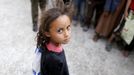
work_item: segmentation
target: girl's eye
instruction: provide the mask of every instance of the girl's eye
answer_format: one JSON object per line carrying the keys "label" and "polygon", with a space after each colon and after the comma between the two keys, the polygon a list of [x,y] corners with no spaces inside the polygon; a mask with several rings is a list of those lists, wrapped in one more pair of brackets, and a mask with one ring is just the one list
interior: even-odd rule
{"label": "girl's eye", "polygon": [[68,31],[72,29],[71,28],[69,25],[67,28]]}
{"label": "girl's eye", "polygon": [[62,33],[63,31],[63,29],[58,29],[57,31],[58,33]]}

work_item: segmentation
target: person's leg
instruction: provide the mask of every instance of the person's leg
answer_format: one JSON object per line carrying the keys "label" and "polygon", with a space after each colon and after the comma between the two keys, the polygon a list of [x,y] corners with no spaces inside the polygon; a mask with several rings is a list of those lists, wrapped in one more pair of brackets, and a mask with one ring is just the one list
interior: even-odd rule
{"label": "person's leg", "polygon": [[77,20],[79,20],[80,14],[81,9],[80,11],[81,8],[81,1],[79,0],[77,0],[77,10],[76,17],[77,15]]}
{"label": "person's leg", "polygon": [[96,13],[94,25],[94,28],[96,28],[97,24],[102,13],[104,8],[105,2],[105,0],[103,1],[101,1],[100,4],[96,4],[95,9],[96,9]]}
{"label": "person's leg", "polygon": [[123,55],[124,57],[128,57],[128,56],[133,49],[134,47],[134,36],[130,44],[125,46],[125,47],[123,51]]}
{"label": "person's leg", "polygon": [[[109,12],[105,11],[104,10],[100,17],[98,24],[97,22],[97,27],[95,29],[95,34],[93,38],[93,41],[96,42],[97,42],[99,38],[104,37],[105,37],[106,32],[104,35],[104,29],[106,29],[107,24],[109,21]],[[107,22],[107,20],[108,20],[108,21]]]}
{"label": "person's leg", "polygon": [[123,17],[120,21],[119,25],[117,25],[119,26],[115,28],[112,34],[108,40],[108,44],[107,42],[105,49],[106,48],[107,51],[110,51],[112,47],[112,43],[114,40],[115,39],[116,39],[121,36],[121,32],[123,27],[124,27],[126,21]]}
{"label": "person's leg", "polygon": [[107,52],[111,51],[112,47],[112,43],[116,36],[116,33],[113,33],[108,40],[105,47],[106,51],[109,51]]}
{"label": "person's leg", "polygon": [[35,31],[37,31],[37,27],[38,15],[38,0],[31,0],[31,7],[32,19],[33,27],[33,31],[37,32]]}
{"label": "person's leg", "polygon": [[79,12],[79,18],[81,26],[83,26],[85,18],[84,19],[85,13],[85,0],[81,0],[79,3],[79,7],[80,11],[79,9],[80,14]]}
{"label": "person's leg", "polygon": [[80,11],[79,6],[79,0],[74,0],[74,4],[76,12],[75,15],[74,20],[78,20],[79,12]]}
{"label": "person's leg", "polygon": [[78,22],[76,21],[78,21],[79,13],[79,6],[78,8],[79,4],[79,0],[73,0],[75,10],[73,18],[74,22],[75,27],[76,26]]}
{"label": "person's leg", "polygon": [[[92,18],[93,17],[93,14],[95,9],[94,9],[94,4],[95,2],[92,2],[90,1],[90,2],[86,2],[87,5],[87,8],[86,9],[87,9],[86,13],[85,13],[84,27],[83,28],[84,31],[87,31],[89,29],[90,25],[91,24]],[[91,2],[91,3],[90,2]],[[90,3],[90,4],[89,4]]]}
{"label": "person's leg", "polygon": [[94,36],[93,37],[93,41],[96,42],[97,42],[100,37],[101,37],[99,33],[96,32]]}

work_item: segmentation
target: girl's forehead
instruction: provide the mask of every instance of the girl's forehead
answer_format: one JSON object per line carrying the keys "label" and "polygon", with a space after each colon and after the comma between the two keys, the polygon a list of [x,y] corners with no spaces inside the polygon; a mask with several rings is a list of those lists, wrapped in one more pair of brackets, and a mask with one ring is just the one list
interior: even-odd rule
{"label": "girl's forehead", "polygon": [[59,16],[56,20],[59,22],[65,22],[70,21],[70,18],[66,15],[63,15]]}
{"label": "girl's forehead", "polygon": [[60,27],[58,26],[62,27],[61,26],[63,27],[71,24],[70,18],[66,15],[62,15],[60,16],[52,22],[51,27],[55,26]]}

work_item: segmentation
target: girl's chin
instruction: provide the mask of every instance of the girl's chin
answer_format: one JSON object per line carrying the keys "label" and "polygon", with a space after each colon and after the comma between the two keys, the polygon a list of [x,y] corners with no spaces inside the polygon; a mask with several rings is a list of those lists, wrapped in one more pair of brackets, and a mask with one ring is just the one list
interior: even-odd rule
{"label": "girl's chin", "polygon": [[68,44],[70,40],[66,40],[61,44]]}

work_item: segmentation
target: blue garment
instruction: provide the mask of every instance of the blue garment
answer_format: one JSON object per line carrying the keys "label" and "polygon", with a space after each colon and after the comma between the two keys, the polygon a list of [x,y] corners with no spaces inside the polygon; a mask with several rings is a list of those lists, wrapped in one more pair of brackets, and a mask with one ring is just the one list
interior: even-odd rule
{"label": "blue garment", "polygon": [[121,0],[106,0],[104,8],[104,11],[113,12],[115,11]]}
{"label": "blue garment", "polygon": [[80,21],[83,22],[84,18],[84,13],[85,9],[84,11],[85,6],[84,8],[85,2],[85,0],[74,0],[74,4],[77,11],[76,10],[76,15],[74,16],[74,20],[78,20],[80,17]]}

